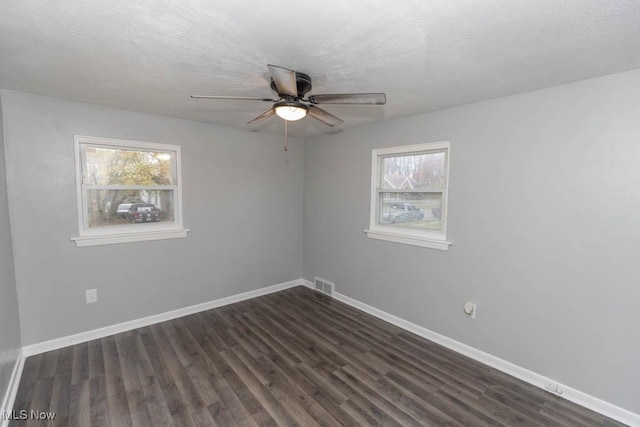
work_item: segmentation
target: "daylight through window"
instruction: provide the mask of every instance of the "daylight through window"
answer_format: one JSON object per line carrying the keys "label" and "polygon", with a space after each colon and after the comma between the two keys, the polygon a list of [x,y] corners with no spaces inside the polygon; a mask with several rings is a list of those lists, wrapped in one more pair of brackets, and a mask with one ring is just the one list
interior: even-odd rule
{"label": "daylight through window", "polygon": [[367,233],[370,237],[439,249],[447,249],[450,243],[446,241],[446,225],[449,158],[449,142],[441,142],[373,150],[371,219],[370,228]]}
{"label": "daylight through window", "polygon": [[[172,145],[88,137],[76,137],[78,194],[80,225],[80,237],[76,242],[87,242],[83,237],[109,237],[106,241],[98,240],[98,244],[176,237],[183,237],[169,231],[182,229],[180,183],[180,147]],[[138,238],[131,238],[134,234]]]}

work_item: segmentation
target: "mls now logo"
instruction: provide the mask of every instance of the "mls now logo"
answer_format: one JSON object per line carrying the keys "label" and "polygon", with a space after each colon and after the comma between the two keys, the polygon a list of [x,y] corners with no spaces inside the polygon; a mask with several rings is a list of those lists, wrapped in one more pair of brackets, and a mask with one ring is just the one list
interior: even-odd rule
{"label": "mls now logo", "polygon": [[3,420],[54,420],[56,416],[56,412],[49,412],[33,410],[18,410],[20,411],[13,410],[11,411],[3,410],[0,418]]}

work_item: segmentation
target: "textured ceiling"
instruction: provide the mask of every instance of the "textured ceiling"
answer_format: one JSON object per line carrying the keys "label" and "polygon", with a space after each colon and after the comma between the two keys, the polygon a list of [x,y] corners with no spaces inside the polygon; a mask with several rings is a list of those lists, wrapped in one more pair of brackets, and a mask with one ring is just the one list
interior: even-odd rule
{"label": "textured ceiling", "polygon": [[[0,0],[0,87],[10,89],[262,131],[282,131],[282,121],[275,117],[253,128],[243,124],[269,107],[267,102],[192,100],[189,94],[205,94],[271,97],[266,64],[271,63],[305,72],[313,78],[312,93],[387,92],[387,106],[325,106],[327,110],[345,120],[341,128],[397,117],[411,115],[587,78],[640,68],[640,0],[349,0],[297,1],[125,0]],[[289,126],[294,135],[309,135],[336,131],[308,118]]]}

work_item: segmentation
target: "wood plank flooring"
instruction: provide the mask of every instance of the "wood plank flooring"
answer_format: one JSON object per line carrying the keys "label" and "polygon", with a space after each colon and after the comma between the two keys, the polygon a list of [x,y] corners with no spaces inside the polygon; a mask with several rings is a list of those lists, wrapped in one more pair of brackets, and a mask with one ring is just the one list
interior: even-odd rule
{"label": "wood plank flooring", "polygon": [[522,426],[617,426],[621,424],[522,382],[306,288],[298,287],[281,292],[116,335],[30,357],[26,361],[14,409],[57,412],[54,421],[14,420],[10,426],[37,425],[62,426],[197,426],[222,425],[255,426],[289,425],[330,426],[345,425]]}

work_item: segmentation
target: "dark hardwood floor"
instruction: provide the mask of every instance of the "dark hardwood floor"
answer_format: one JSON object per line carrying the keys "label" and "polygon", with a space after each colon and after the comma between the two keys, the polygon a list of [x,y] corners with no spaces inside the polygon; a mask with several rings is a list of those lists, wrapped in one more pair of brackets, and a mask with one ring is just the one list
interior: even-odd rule
{"label": "dark hardwood floor", "polygon": [[54,411],[57,415],[53,422],[14,420],[11,425],[105,426],[312,425],[391,425],[480,426],[485,425],[616,426],[621,424],[522,382],[306,288],[299,287],[159,324],[30,357],[26,361],[14,410]]}

